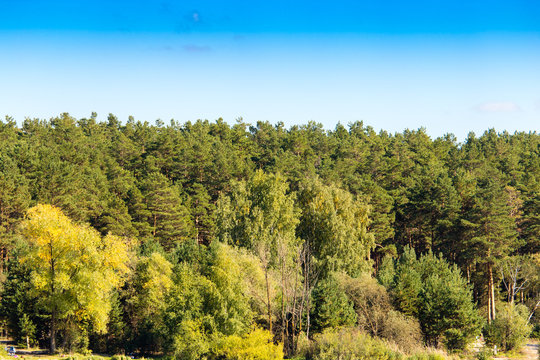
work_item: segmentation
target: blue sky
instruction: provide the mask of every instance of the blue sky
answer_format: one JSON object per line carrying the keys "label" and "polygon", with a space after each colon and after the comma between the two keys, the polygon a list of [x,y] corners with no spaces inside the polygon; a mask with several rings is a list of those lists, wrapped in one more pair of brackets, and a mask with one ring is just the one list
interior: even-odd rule
{"label": "blue sky", "polygon": [[343,124],[359,120],[376,128],[393,132],[424,127],[435,137],[452,131],[461,141],[470,130],[480,134],[484,129],[540,131],[540,1],[442,1],[281,1],[118,1],[0,0],[0,113],[21,120],[27,117],[49,118],[66,111],[77,117],[88,117],[94,110],[102,120],[111,112],[124,121],[131,114],[138,120],[175,119],[179,121],[223,118],[232,124],[238,116],[251,123],[261,120],[282,121],[288,126],[313,120],[332,130],[339,121]]}

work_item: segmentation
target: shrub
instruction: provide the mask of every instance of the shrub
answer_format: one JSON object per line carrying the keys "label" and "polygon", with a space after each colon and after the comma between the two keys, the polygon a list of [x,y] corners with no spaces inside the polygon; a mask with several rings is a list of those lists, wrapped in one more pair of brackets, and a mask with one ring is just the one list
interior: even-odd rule
{"label": "shrub", "polygon": [[373,336],[381,337],[395,343],[404,351],[409,352],[418,348],[421,346],[421,333],[419,324],[417,320],[394,310],[393,309],[387,290],[368,274],[364,274],[358,278],[352,278],[342,274],[338,278],[345,292],[349,297],[354,305],[357,314],[358,326]]}
{"label": "shrub", "polygon": [[330,329],[322,333],[315,336],[313,345],[307,357],[308,358],[314,360],[356,359],[370,359],[393,360],[400,360],[405,358],[401,353],[391,349],[387,343],[381,340],[375,339],[355,328],[343,328],[338,330]]}
{"label": "shrub", "polygon": [[505,351],[520,347],[525,341],[531,332],[533,327],[527,322],[528,309],[523,305],[507,304],[503,304],[500,309],[496,319],[490,324],[485,327],[485,335],[486,343],[492,345],[496,345]]}
{"label": "shrub", "polygon": [[125,355],[113,355],[111,358],[111,360],[131,360],[131,358]]}
{"label": "shrub", "polygon": [[444,360],[446,359],[443,355],[435,353],[419,353],[407,358],[407,360]]}
{"label": "shrub", "polygon": [[242,337],[235,335],[227,336],[219,341],[215,352],[218,357],[228,360],[279,360],[283,359],[283,348],[281,344],[274,344],[272,341],[272,334],[268,331],[260,329],[256,329]]}
{"label": "shrub", "polygon": [[[69,355],[63,359],[67,360],[104,360],[104,358],[100,356],[86,355],[74,354],[76,355]],[[113,356],[112,358],[111,356],[111,360],[131,360],[130,358],[124,357],[116,358]]]}
{"label": "shrub", "polygon": [[475,359],[480,360],[491,360],[492,358],[493,353],[492,350],[486,347],[483,347],[476,355]]}
{"label": "shrub", "polygon": [[312,345],[312,341],[308,338],[305,332],[303,332],[298,335],[296,342],[296,356],[300,359],[305,359],[309,352]]}
{"label": "shrub", "polygon": [[530,337],[536,339],[540,339],[540,324],[535,324],[533,329],[530,335]]}
{"label": "shrub", "polygon": [[418,350],[421,346],[422,335],[418,321],[412,317],[408,317],[401,313],[393,310],[390,310],[387,314],[381,330],[379,336],[392,342],[399,346],[400,349],[408,353]]}

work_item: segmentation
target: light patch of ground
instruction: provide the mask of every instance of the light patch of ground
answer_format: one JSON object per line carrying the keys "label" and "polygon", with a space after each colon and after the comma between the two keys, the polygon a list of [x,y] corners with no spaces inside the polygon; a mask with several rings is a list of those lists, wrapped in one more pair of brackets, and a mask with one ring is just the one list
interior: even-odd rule
{"label": "light patch of ground", "polygon": [[538,342],[533,340],[530,340],[520,351],[518,356],[514,357],[494,357],[493,360],[511,360],[515,359],[524,360],[539,360],[538,356],[539,346]]}

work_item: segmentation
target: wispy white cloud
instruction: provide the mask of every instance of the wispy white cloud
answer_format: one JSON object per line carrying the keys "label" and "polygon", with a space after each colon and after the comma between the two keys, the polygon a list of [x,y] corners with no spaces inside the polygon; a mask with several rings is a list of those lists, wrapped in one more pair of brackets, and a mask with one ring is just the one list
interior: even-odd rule
{"label": "wispy white cloud", "polygon": [[504,101],[502,102],[488,102],[477,105],[474,109],[480,112],[489,113],[498,113],[517,112],[522,110],[516,103],[508,101]]}

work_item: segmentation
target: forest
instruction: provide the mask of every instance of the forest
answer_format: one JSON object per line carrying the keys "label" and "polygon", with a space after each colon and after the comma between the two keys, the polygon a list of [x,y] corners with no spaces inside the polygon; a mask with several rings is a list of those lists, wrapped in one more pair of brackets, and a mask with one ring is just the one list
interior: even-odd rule
{"label": "forest", "polygon": [[528,337],[540,336],[540,244],[540,134],[533,132],[498,132],[493,128],[478,136],[472,132],[460,143],[452,133],[432,140],[424,128],[392,134],[357,122],[329,130],[314,122],[285,128],[284,124],[213,121],[147,123],[130,118],[123,123],[110,114],[107,121],[98,121],[96,114],[78,120],[66,113],[49,120],[5,118],[0,124],[0,324],[20,346],[48,348],[51,353],[110,354],[181,359],[314,359],[444,359],[451,356],[471,356],[471,345],[481,336],[487,354],[494,345],[506,352],[521,347]]}

